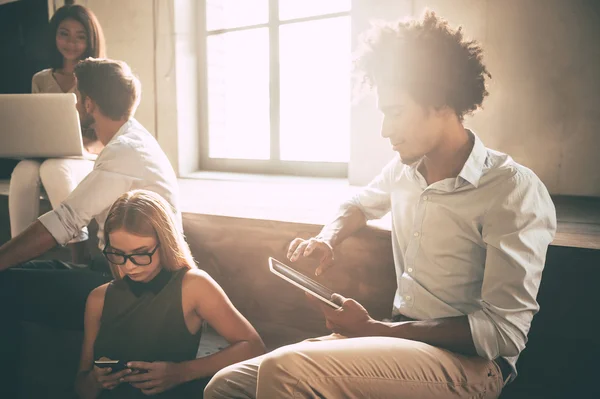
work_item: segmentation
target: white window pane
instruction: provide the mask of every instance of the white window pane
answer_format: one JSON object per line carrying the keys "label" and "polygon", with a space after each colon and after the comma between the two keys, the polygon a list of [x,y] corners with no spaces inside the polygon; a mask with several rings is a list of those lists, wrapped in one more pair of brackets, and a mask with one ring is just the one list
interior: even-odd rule
{"label": "white window pane", "polygon": [[214,30],[232,28],[260,24],[268,22],[268,0],[206,0],[206,23],[208,31]]}
{"label": "white window pane", "polygon": [[286,20],[321,15],[325,14],[349,11],[351,7],[351,0],[279,0],[279,16],[280,20]]}
{"label": "white window pane", "polygon": [[270,153],[269,45],[267,28],[233,32],[207,37],[208,88],[209,157],[214,158],[269,159]]}
{"label": "white window pane", "polygon": [[336,18],[285,25],[280,28],[280,97],[281,103],[280,126],[280,157],[285,160],[338,162],[347,162],[349,157],[350,113],[350,72],[351,64],[350,21],[349,17]]}

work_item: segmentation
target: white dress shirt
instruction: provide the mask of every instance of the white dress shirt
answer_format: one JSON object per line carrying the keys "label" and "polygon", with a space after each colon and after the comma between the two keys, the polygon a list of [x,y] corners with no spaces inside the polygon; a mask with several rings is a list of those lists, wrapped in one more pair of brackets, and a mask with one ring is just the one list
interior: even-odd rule
{"label": "white dress shirt", "polygon": [[128,191],[136,189],[144,189],[156,192],[168,201],[176,211],[176,218],[179,228],[182,229],[181,215],[179,211],[179,191],[176,176],[168,159],[153,136],[138,122],[132,118],[123,125],[101,152],[95,162],[94,169],[57,208],[43,215],[38,218],[60,245],[66,245],[85,226],[95,217],[99,227],[98,236],[100,249],[104,249],[104,225],[109,209],[117,198]]}
{"label": "white dress shirt", "polygon": [[534,173],[505,154],[487,149],[476,135],[469,131],[474,139],[474,148],[457,178],[450,178],[428,185],[418,169],[419,164],[408,166],[402,164],[398,157],[391,161],[373,181],[345,205],[357,205],[368,219],[380,218],[391,210],[393,253],[397,276],[397,288],[393,305],[393,315],[401,314],[419,320],[467,315],[477,353],[484,358],[504,357],[513,368],[512,379],[516,376],[516,359],[525,346],[532,318],[539,309],[536,299],[544,265],[547,248],[553,239],[556,229],[556,217],[554,205],[544,185]]}

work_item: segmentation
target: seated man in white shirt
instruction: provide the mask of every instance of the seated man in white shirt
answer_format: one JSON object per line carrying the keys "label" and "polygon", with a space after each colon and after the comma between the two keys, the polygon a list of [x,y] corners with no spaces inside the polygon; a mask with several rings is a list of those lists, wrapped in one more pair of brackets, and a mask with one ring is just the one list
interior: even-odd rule
{"label": "seated man in white shirt", "polygon": [[517,358],[525,346],[532,318],[539,308],[536,298],[548,248],[556,229],[555,208],[545,187],[534,173],[502,153],[488,149],[474,133],[463,126],[463,117],[479,108],[487,93],[485,83],[490,74],[482,62],[482,49],[476,42],[464,40],[460,30],[455,30],[433,13],[427,13],[422,21],[375,26],[364,39],[356,61],[367,83],[377,89],[378,106],[384,116],[382,134],[398,154],[365,189],[342,206],[339,215],[314,238],[293,240],[287,254],[291,262],[306,256],[321,260],[316,275],[333,265],[334,248],[368,221],[392,212],[392,241],[398,288],[393,302],[392,322],[375,321],[357,301],[333,295],[342,308],[338,311],[317,302],[333,335],[284,347],[266,355],[224,369],[215,376],[205,390],[206,398],[278,398],[283,397],[372,398],[497,398],[505,383],[515,378]]}
{"label": "seated man in white shirt", "polygon": [[133,116],[140,99],[141,85],[127,64],[121,61],[90,58],[79,63],[74,70],[77,80],[77,107],[83,129],[94,126],[97,137],[104,146],[95,163],[93,170],[57,208],[43,215],[22,233],[0,247],[0,272],[12,266],[68,268],[73,266],[64,262],[52,261],[35,261],[23,266],[26,261],[38,257],[57,245],[65,245],[95,217],[99,227],[98,237],[100,249],[104,249],[103,228],[109,208],[118,197],[132,189],[145,189],[157,192],[172,205],[181,229],[181,216],[178,209],[178,183],[171,164],[155,139]]}

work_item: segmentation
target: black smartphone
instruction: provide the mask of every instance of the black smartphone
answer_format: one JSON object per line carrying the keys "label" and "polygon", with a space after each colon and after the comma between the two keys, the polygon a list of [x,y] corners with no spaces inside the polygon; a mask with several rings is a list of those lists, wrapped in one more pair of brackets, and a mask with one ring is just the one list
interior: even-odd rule
{"label": "black smartphone", "polygon": [[95,360],[94,363],[97,367],[102,368],[111,368],[113,373],[121,371],[128,368],[127,365],[128,361],[116,360]]}

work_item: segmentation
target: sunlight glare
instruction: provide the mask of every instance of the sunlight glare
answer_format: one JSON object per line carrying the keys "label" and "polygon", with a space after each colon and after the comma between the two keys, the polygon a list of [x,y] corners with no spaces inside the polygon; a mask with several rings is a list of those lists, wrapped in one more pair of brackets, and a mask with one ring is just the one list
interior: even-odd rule
{"label": "sunlight glare", "polygon": [[206,0],[206,27],[207,31],[223,29],[267,23],[269,14],[268,7],[268,0]]}
{"label": "sunlight glare", "polygon": [[340,17],[329,19],[285,25],[281,27],[280,49],[281,125],[281,159],[303,161],[348,162],[349,156],[351,60],[350,55],[350,17]]}
{"label": "sunlight glare", "polygon": [[308,17],[333,13],[350,11],[351,5],[351,0],[279,0],[279,16],[281,20],[285,20]]}
{"label": "sunlight glare", "polygon": [[270,153],[269,47],[267,28],[263,28],[208,36],[207,41],[208,73],[208,112],[209,134],[209,157],[214,158],[269,159]]}

